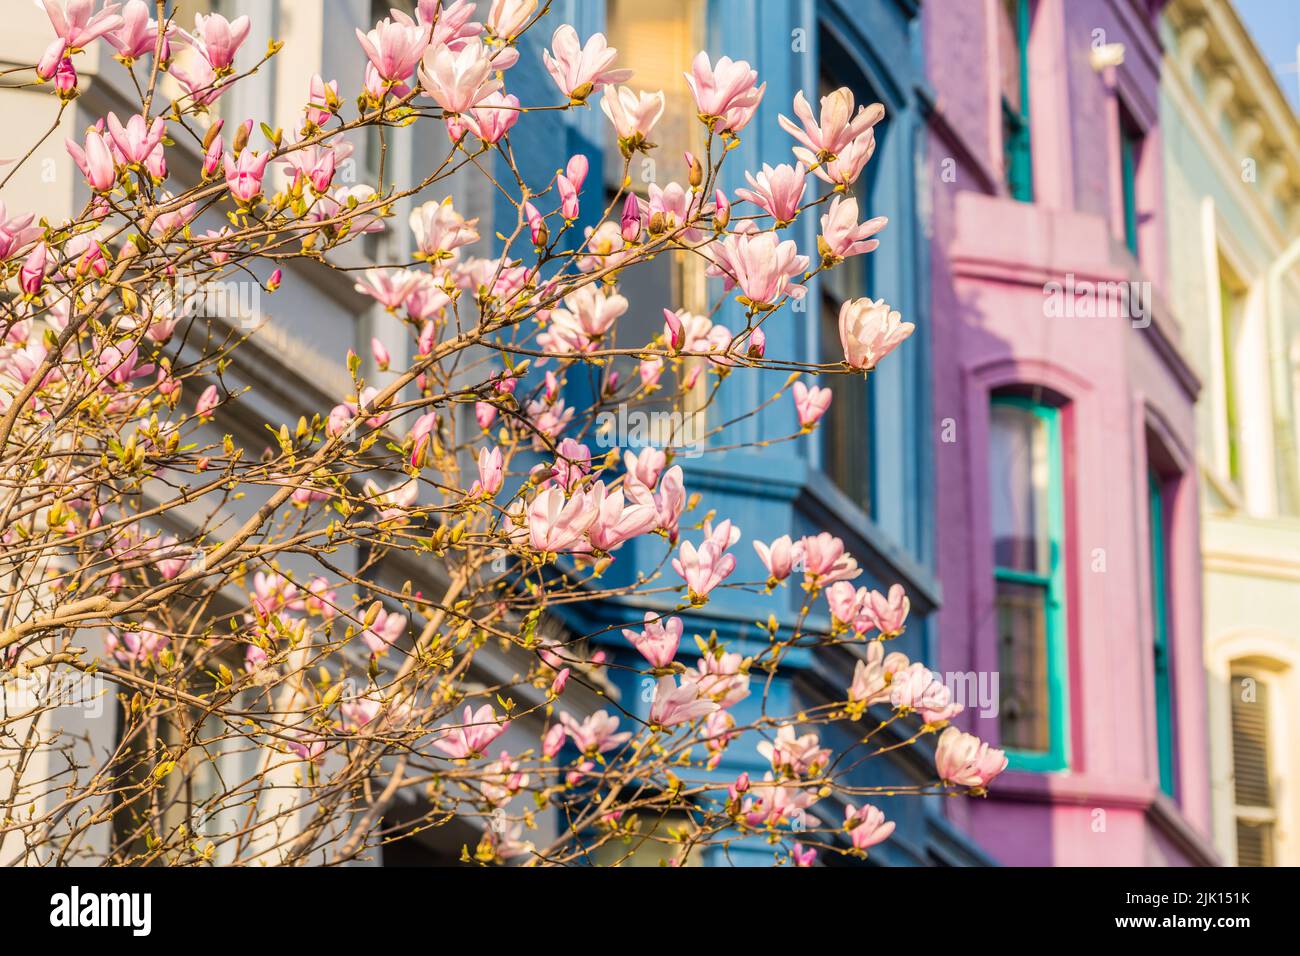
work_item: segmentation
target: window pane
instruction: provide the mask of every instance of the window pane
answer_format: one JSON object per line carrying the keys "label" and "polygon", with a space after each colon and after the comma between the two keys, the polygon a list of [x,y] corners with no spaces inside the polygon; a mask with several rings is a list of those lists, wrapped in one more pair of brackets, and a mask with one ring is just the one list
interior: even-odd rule
{"label": "window pane", "polygon": [[1048,491],[1051,474],[1047,423],[1031,410],[1012,405],[994,404],[990,416],[991,516],[995,566],[1045,576],[1051,575],[1051,544],[1048,523]]}
{"label": "window pane", "polygon": [[[833,396],[831,404],[819,428],[822,433],[822,468],[835,484],[867,513],[871,512],[871,476],[869,393],[868,382],[860,375],[833,374],[822,377],[822,385],[831,389]],[[821,362],[825,364],[843,361],[843,351],[839,341],[838,324],[839,299],[825,294],[822,299],[820,340],[822,349]]]}
{"label": "window pane", "polygon": [[1049,752],[1051,744],[1050,738],[1047,646],[1047,591],[1045,587],[998,580],[996,604],[999,641],[1000,697],[999,716],[1002,746],[1026,751]]}
{"label": "window pane", "polygon": [[[667,174],[658,178],[661,184],[684,177],[682,154],[686,151],[701,152],[698,140],[702,130],[692,96],[682,74],[690,70],[692,58],[702,46],[699,36],[700,0],[607,0],[607,33],[609,45],[618,50],[617,67],[636,71],[626,85],[636,90],[652,92],[663,90],[665,97],[665,109],[651,139],[661,148],[655,152],[667,165]],[[624,161],[611,133],[605,165],[607,182],[617,186],[623,173]],[[634,190],[644,191],[646,184],[640,174],[641,160],[636,160],[631,169]]]}

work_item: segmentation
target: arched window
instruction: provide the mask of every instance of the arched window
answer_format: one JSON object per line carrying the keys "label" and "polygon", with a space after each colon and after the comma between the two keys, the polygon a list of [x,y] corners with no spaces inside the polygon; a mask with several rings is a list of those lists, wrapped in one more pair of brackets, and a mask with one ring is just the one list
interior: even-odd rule
{"label": "arched window", "polygon": [[1021,393],[997,392],[992,399],[989,418],[990,508],[995,581],[996,630],[998,643],[1001,741],[1015,765],[1021,769],[1056,770],[1067,767],[1067,653],[1063,547],[1064,529],[1060,408]]}

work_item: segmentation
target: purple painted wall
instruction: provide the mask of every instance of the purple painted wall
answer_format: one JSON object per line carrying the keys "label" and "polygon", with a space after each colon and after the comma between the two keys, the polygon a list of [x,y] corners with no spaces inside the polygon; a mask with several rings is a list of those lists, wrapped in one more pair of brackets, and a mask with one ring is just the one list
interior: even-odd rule
{"label": "purple painted wall", "polygon": [[[986,800],[954,801],[953,817],[1003,864],[1197,864],[1215,861],[1208,834],[1210,823],[1205,695],[1201,650],[1199,553],[1193,407],[1199,385],[1179,352],[1179,331],[1160,294],[1165,273],[1157,86],[1161,55],[1152,3],[1141,0],[1037,0],[1033,7],[1028,59],[1035,202],[1009,199],[1004,183],[997,25],[1003,0],[928,0],[922,7],[928,79],[936,99],[928,146],[932,208],[932,341],[935,385],[938,576],[943,586],[938,667],[945,672],[998,669],[992,540],[989,519],[988,409],[991,390],[1010,385],[1040,386],[1062,407],[1069,674],[1070,770],[1051,773],[1007,772]],[[1170,639],[1176,750],[1176,799],[1164,796],[1159,786],[1148,530],[1147,461],[1166,475]],[[1046,283],[1076,281],[1151,283],[1154,316],[1147,328],[1123,315],[1071,318],[1048,315]],[[1139,256],[1125,246],[1120,113],[1144,133],[1136,174]],[[957,722],[992,743],[999,739],[997,718],[967,714]],[[1123,43],[1122,65],[1094,64],[1093,46]]]}

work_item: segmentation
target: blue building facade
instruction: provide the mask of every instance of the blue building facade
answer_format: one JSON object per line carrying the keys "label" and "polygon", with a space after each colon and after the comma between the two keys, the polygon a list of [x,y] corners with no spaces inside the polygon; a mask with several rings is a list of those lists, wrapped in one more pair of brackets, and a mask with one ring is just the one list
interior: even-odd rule
{"label": "blue building facade", "polygon": [[[857,583],[884,590],[899,582],[912,598],[912,617],[897,648],[932,665],[939,657],[931,617],[941,598],[933,572],[932,446],[927,315],[927,247],[917,181],[926,128],[917,0],[791,0],[677,0],[641,6],[621,0],[559,0],[553,21],[573,23],[582,38],[603,30],[620,53],[619,63],[637,69],[632,88],[670,90],[666,119],[675,112],[672,89],[689,98],[682,75],[693,49],[749,61],[767,87],[763,104],[724,166],[722,186],[731,196],[762,163],[791,162],[792,139],[776,122],[800,89],[812,103],[831,89],[848,85],[859,104],[881,102],[886,109],[875,154],[856,189],[863,218],[880,215],[890,218],[879,249],[814,282],[798,310],[787,309],[766,322],[767,355],[810,362],[839,352],[835,321],[841,299],[866,295],[887,298],[918,330],[866,383],[827,382],[837,390],[831,412],[811,437],[684,459],[688,491],[702,495],[702,508],[730,518],[743,530],[735,580],[760,581],[766,574],[748,542],[829,531],[842,538],[865,572]],[[577,151],[593,159],[588,184],[610,181],[610,126],[597,106],[520,123],[511,134],[515,158],[528,181],[545,181]],[[988,857],[945,818],[942,798],[890,797],[871,800],[899,825],[894,837],[872,851],[871,862],[895,865],[988,863]],[[681,614],[687,626],[679,658],[689,664],[696,649],[689,635],[713,633],[733,651],[751,654],[767,643],[756,621],[775,611],[784,624],[794,621],[802,591],[794,584],[765,599],[743,590],[717,590],[706,607]],[[845,696],[855,663],[850,651],[799,651],[788,657],[768,698],[768,713],[788,713]],[[618,627],[639,622],[646,609],[672,610],[649,601],[587,603],[561,620],[575,633],[591,635],[614,658],[641,666]],[[746,372],[727,379],[709,421],[730,420],[759,405],[785,382],[785,372]],[[886,760],[867,760],[859,785],[918,783],[933,779],[932,739]],[[725,444],[742,444],[798,432],[794,405],[787,397],[726,431]],[[541,63],[550,30],[527,33],[510,79],[513,89],[544,89],[552,84]],[[726,780],[745,770],[759,778],[767,767],[752,738],[733,742],[717,773]],[[706,863],[766,865],[773,855],[765,840],[748,838]],[[641,675],[613,667],[609,673],[621,691],[620,706],[644,713],[650,708]],[[662,541],[627,544],[606,577],[662,559]],[[669,128],[652,156],[661,183],[686,177]],[[816,255],[817,217],[806,216],[787,232],[805,254]],[[762,697],[757,676],[752,697],[732,710],[739,725],[755,716]],[[827,747],[852,740],[863,728],[844,724],[821,732]],[[715,319],[733,329],[746,324],[735,301],[726,304]],[[829,798],[812,808],[830,826],[844,818]],[[705,291],[677,275],[672,289],[703,297]],[[690,303],[654,300],[653,314]],[[502,198],[500,214],[513,222],[515,209]],[[710,302],[722,294],[721,286],[707,289]]]}

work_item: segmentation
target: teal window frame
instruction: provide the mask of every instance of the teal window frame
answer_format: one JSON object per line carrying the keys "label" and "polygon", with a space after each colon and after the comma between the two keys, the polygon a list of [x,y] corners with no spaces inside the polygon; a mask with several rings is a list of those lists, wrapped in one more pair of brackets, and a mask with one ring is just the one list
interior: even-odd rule
{"label": "teal window frame", "polygon": [[1164,521],[1165,499],[1164,486],[1160,476],[1153,468],[1148,471],[1150,552],[1155,700],[1159,778],[1161,790],[1172,798],[1176,796],[1174,729],[1173,721],[1168,626],[1168,550]]}
{"label": "teal window frame", "polygon": [[1121,164],[1125,244],[1135,258],[1139,256],[1139,243],[1136,178],[1137,174],[1138,154],[1142,139],[1141,134],[1128,122],[1121,118],[1120,128],[1121,150]]}
{"label": "teal window frame", "polygon": [[1008,189],[1012,198],[1022,202],[1034,202],[1034,189],[1030,121],[1030,101],[1028,55],[1031,21],[1030,0],[1012,0],[1015,4],[1014,20],[1020,89],[1018,110],[1002,96],[1004,151]]}
{"label": "teal window frame", "polygon": [[1045,592],[1045,648],[1047,663],[1049,749],[1043,752],[1004,747],[1010,769],[1038,772],[1067,770],[1070,762],[1069,745],[1068,629],[1066,610],[1064,550],[1064,482],[1060,417],[1060,409],[1023,396],[994,395],[990,405],[1018,408],[1033,413],[1045,426],[1049,467],[1047,503],[1047,527],[1050,557],[1049,574],[1043,575],[998,566],[994,567],[995,580],[1041,587]]}

